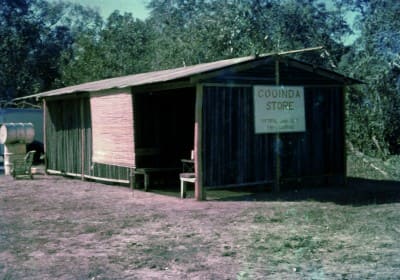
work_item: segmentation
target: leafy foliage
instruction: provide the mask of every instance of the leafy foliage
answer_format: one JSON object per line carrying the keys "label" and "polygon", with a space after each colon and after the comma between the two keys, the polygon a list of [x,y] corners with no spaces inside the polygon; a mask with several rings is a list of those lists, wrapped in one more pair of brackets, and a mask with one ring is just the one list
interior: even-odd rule
{"label": "leafy foliage", "polygon": [[127,13],[123,15],[116,11],[110,15],[103,28],[95,28],[77,36],[75,44],[73,48],[73,54],[71,58],[63,67],[63,74],[62,81],[65,85],[74,84],[101,79],[142,72],[148,69],[145,58],[148,52],[148,47],[151,36],[145,32],[149,30],[148,25],[144,22],[133,18],[132,15]]}
{"label": "leafy foliage", "polygon": [[348,138],[365,152],[371,155],[379,154],[379,146],[385,150],[384,154],[400,152],[400,144],[399,140],[400,130],[400,33],[400,21],[398,17],[400,10],[400,3],[384,0],[386,1],[355,1],[352,6],[360,11],[357,22],[361,35],[354,44],[350,52],[342,58],[341,68],[350,75],[359,77],[365,82],[364,86],[354,89],[349,93],[348,112]]}
{"label": "leafy foliage", "polygon": [[[150,2],[149,7],[152,11],[150,19],[156,27],[157,37],[157,45],[167,46],[160,50],[156,50],[157,56],[154,60],[162,67],[193,64],[217,59],[295,49],[319,45],[325,46],[330,53],[334,54],[338,53],[339,57],[331,57],[337,61],[342,53],[343,48],[338,42],[339,38],[352,31],[337,10],[328,10],[325,5],[313,0],[291,1],[280,1],[266,0],[252,1],[248,0],[198,1],[173,0],[169,1],[154,0]],[[328,65],[328,59],[321,60],[319,54],[312,56],[308,54],[305,59]]]}
{"label": "leafy foliage", "polygon": [[[3,38],[0,42],[0,91],[2,98],[6,100],[50,89],[54,86],[53,82],[60,77],[61,67],[61,62],[66,53],[70,53],[75,34],[86,28],[88,22],[87,14],[89,10],[77,5],[58,3],[53,5],[41,0],[0,0],[0,38]],[[83,17],[86,21],[82,21]]]}

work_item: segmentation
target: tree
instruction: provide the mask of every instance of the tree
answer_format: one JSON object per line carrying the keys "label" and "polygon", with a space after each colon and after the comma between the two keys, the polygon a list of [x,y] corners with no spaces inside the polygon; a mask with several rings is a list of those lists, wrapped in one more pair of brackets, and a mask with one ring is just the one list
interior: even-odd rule
{"label": "tree", "polygon": [[109,17],[102,28],[96,29],[96,31],[83,33],[78,37],[73,50],[73,59],[69,60],[63,67],[63,75],[62,79],[64,84],[74,84],[107,78],[143,72],[149,69],[147,56],[149,52],[149,48],[151,37],[151,28],[147,23],[132,17],[132,14],[128,13],[121,15],[118,11],[114,11]]}
{"label": "tree", "polygon": [[1,0],[0,3],[1,8],[0,13],[0,38],[3,38],[0,42],[0,91],[2,98],[8,100],[12,98],[20,96],[24,94],[33,92],[38,86],[38,82],[32,74],[35,70],[36,61],[32,50],[35,50],[40,43],[40,36],[41,24],[30,19],[32,13],[31,9],[32,1],[22,0],[17,1],[5,0]]}
{"label": "tree", "polygon": [[[399,140],[400,130],[400,33],[400,20],[398,16],[400,12],[400,3],[386,0],[382,1],[372,0],[370,1],[355,1],[347,4],[360,13],[357,20],[357,26],[361,35],[355,43],[351,51],[342,59],[341,69],[351,75],[359,78],[365,82],[363,86],[350,92],[348,106],[348,138],[365,152],[375,156],[383,148],[387,153],[400,153],[400,144]],[[377,143],[381,146],[379,150]]]}
{"label": "tree", "polygon": [[[88,10],[78,5],[61,3],[51,4],[42,0],[0,0],[0,38],[3,38],[0,42],[0,93],[3,99],[8,100],[18,97],[48,90],[54,87],[54,81],[60,78],[60,69],[61,61],[71,59],[70,54],[75,35],[87,28],[86,26],[94,21],[90,21],[93,17],[88,16]],[[97,15],[96,19],[101,17]]]}
{"label": "tree", "polygon": [[163,68],[174,66],[186,65],[218,59],[287,50],[298,49],[313,46],[324,45],[332,56],[328,59],[321,59],[320,54],[303,56],[308,60],[316,63],[330,65],[333,61],[337,62],[344,51],[340,38],[351,31],[338,9],[329,10],[317,0],[286,1],[266,0],[225,0],[221,1],[191,0],[172,0],[168,1],[152,0],[149,5],[151,12],[151,20],[155,28],[157,35],[156,45],[165,47],[155,50],[155,62]]}

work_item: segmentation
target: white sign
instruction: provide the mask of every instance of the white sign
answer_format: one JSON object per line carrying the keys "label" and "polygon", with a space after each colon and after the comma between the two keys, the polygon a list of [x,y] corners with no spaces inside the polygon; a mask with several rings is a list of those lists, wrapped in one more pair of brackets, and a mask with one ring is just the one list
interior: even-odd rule
{"label": "white sign", "polygon": [[306,129],[305,120],[304,97],[304,88],[297,86],[254,86],[254,110],[255,132],[256,134],[265,133],[300,132],[304,132]]}

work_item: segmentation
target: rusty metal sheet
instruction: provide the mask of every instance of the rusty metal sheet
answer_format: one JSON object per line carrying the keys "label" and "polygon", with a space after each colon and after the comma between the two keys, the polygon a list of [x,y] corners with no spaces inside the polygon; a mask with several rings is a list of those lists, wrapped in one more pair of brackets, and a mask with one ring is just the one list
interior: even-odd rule
{"label": "rusty metal sheet", "polygon": [[146,85],[161,82],[166,82],[191,76],[202,73],[216,70],[248,61],[253,60],[253,55],[248,57],[236,58],[201,64],[172,69],[131,75],[85,83],[67,87],[45,92],[35,95],[29,97],[47,97],[80,92],[93,92],[117,88],[122,88]]}
{"label": "rusty metal sheet", "polygon": [[[195,65],[182,67],[166,70],[157,71],[137,74],[113,78],[95,81],[67,87],[40,93],[15,99],[16,100],[32,98],[38,98],[55,96],[83,92],[94,92],[112,89],[132,87],[147,85],[158,83],[168,82],[185,78],[190,78],[197,75],[201,75],[215,71],[221,70],[225,68],[230,67],[243,63],[251,63],[255,61],[261,60],[275,56],[283,55],[286,53],[277,53],[275,54],[267,54],[259,56],[249,56],[223,60]],[[338,73],[296,60],[297,59],[285,58],[293,64],[292,66],[302,71],[311,73],[322,76],[329,77],[342,83],[350,84],[361,83],[360,81],[350,78],[348,78]]]}

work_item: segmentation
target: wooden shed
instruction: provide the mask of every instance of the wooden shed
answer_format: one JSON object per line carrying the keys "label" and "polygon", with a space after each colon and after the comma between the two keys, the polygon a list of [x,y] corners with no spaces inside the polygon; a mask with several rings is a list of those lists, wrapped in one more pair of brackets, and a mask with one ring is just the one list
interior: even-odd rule
{"label": "wooden shed", "polygon": [[157,170],[175,170],[178,177],[182,159],[188,159],[194,150],[195,195],[198,200],[204,199],[207,188],[276,184],[280,181],[289,179],[339,183],[344,181],[346,176],[344,93],[345,86],[358,82],[340,74],[308,64],[280,54],[272,54],[258,57],[253,56],[224,60],[185,67],[102,80],[54,90],[35,95],[43,100],[45,125],[45,147],[47,158],[47,172],[112,182],[129,183],[134,177],[135,171],[145,168]]}

